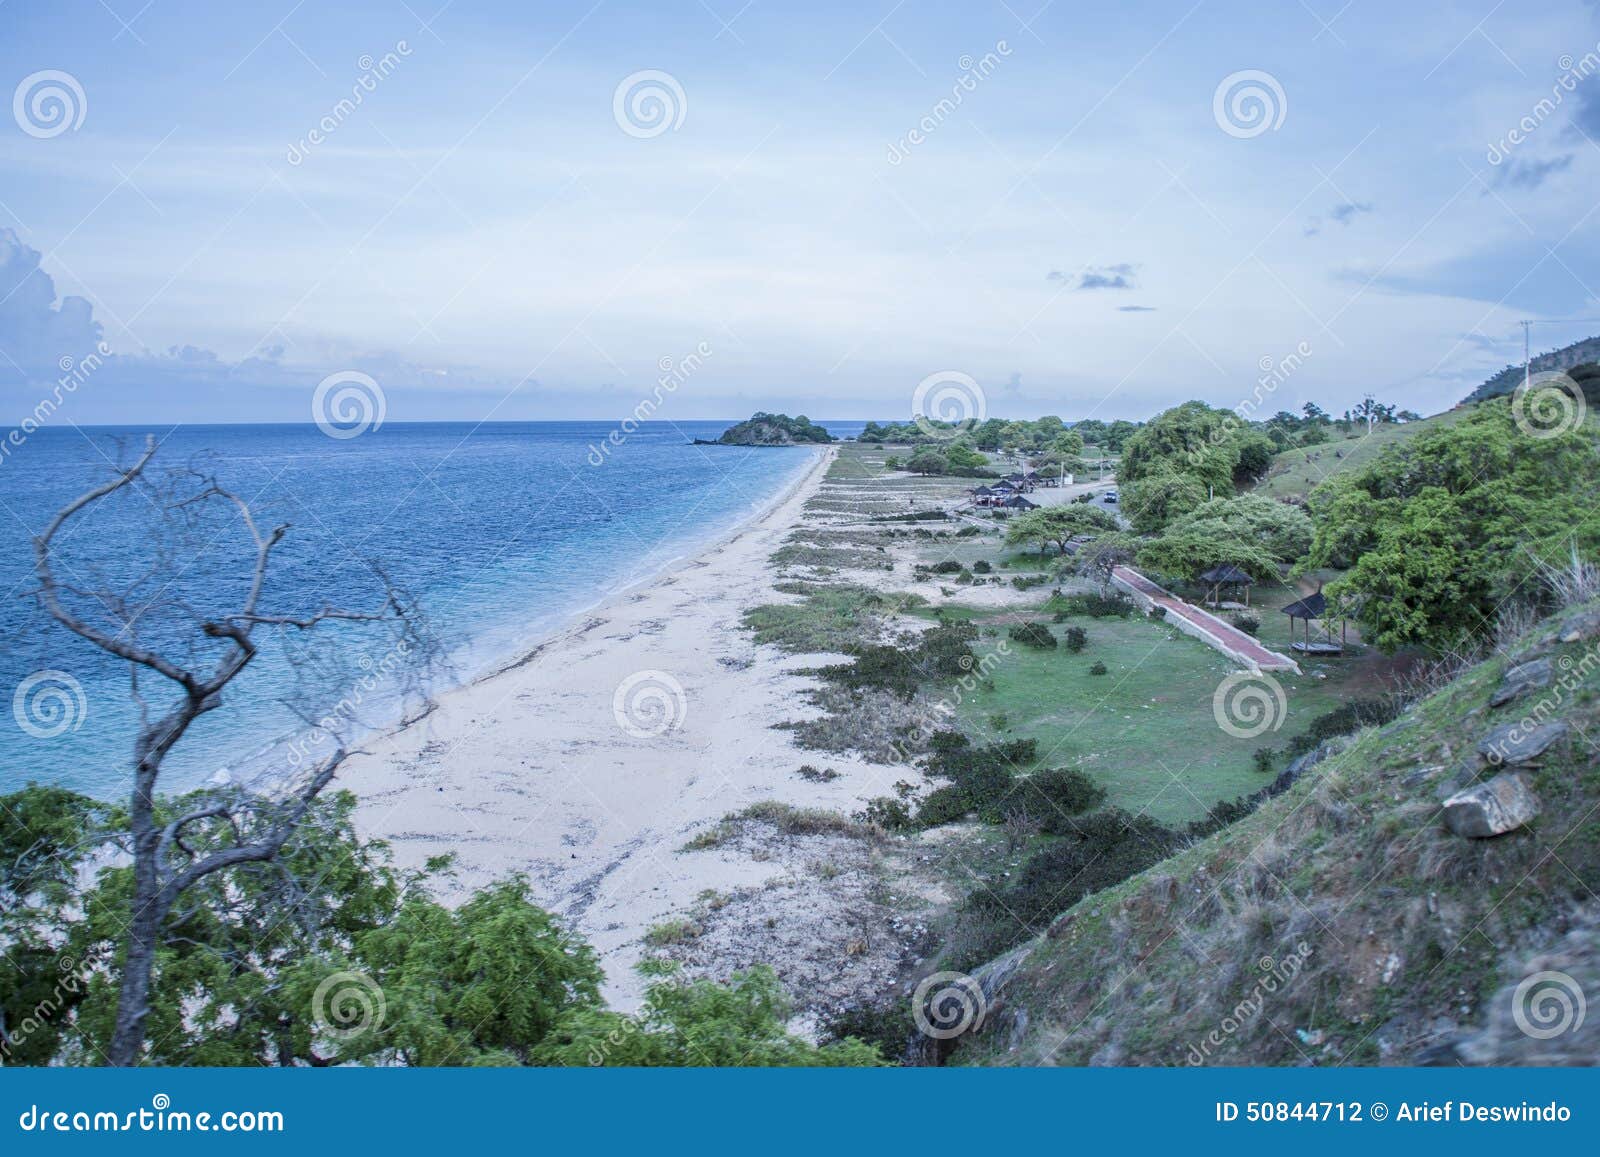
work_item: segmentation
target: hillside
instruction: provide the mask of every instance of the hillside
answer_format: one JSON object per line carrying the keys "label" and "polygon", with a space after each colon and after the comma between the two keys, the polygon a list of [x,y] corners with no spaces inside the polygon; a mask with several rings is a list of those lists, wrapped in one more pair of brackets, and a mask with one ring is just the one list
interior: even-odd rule
{"label": "hillside", "polygon": [[1255,487],[1255,492],[1274,499],[1304,498],[1317,486],[1339,474],[1366,466],[1386,447],[1406,440],[1426,429],[1456,423],[1472,411],[1469,407],[1462,406],[1421,420],[1407,423],[1387,423],[1376,425],[1369,435],[1365,430],[1312,447],[1299,447],[1276,454],[1266,478]]}
{"label": "hillside", "polygon": [[[1600,1016],[1574,1032],[1530,1034],[1562,1015],[1561,997],[1547,986],[1516,1001],[1518,982],[1538,971],[1558,972],[1592,993],[1600,976],[1600,773],[1589,736],[1600,732],[1600,695],[1589,681],[1600,662],[1600,600],[1546,622],[1505,654],[1474,667],[1385,726],[1323,745],[1323,758],[1288,789],[1239,822],[1111,889],[1089,896],[1054,919],[1047,932],[978,971],[990,1008],[981,1032],[963,1037],[950,1064],[1591,1064],[1600,1053]],[[1457,789],[1495,776],[1482,751],[1504,752],[1539,801],[1540,811],[1525,827],[1490,839],[1468,838],[1446,829],[1440,803]]]}
{"label": "hillside", "polygon": [[804,415],[792,418],[787,415],[758,412],[750,419],[730,427],[716,441],[721,444],[748,446],[783,446],[801,444],[833,442],[833,438],[825,428],[814,424]]}
{"label": "hillside", "polygon": [[[1584,339],[1562,348],[1537,355],[1531,359],[1530,368],[1532,373],[1570,370],[1578,366],[1600,362],[1600,336]],[[1520,365],[1510,365],[1473,391],[1464,401],[1473,402],[1512,393],[1523,379],[1525,369]]]}

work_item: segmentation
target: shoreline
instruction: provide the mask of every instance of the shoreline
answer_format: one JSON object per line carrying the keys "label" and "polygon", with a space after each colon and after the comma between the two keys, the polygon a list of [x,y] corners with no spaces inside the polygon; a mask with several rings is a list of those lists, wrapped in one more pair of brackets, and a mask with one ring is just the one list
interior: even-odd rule
{"label": "shoreline", "polygon": [[776,599],[771,555],[796,525],[839,451],[821,447],[811,466],[757,513],[699,552],[600,600],[521,655],[439,696],[430,712],[402,727],[368,739],[340,771],[337,783],[358,795],[357,825],[364,835],[389,840],[398,864],[413,868],[434,854],[456,853],[455,874],[434,882],[439,898],[448,904],[511,872],[526,875],[537,901],[560,915],[596,949],[606,973],[606,996],[615,1008],[631,1009],[642,1000],[642,983],[635,971],[647,929],[680,913],[705,894],[767,888],[780,865],[727,851],[677,855],[687,838],[731,812],[763,799],[847,810],[888,788],[892,769],[829,757],[841,776],[823,787],[798,780],[795,769],[812,758],[772,725],[811,713],[798,700],[812,680],[796,673],[809,659],[757,646],[741,622],[745,609]]}

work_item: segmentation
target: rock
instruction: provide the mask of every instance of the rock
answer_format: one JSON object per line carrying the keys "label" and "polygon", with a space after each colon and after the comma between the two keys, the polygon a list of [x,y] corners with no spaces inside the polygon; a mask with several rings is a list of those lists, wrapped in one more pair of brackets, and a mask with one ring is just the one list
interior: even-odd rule
{"label": "rock", "polygon": [[1588,610],[1577,615],[1566,624],[1566,629],[1559,638],[1562,643],[1573,643],[1600,636],[1600,610]]}
{"label": "rock", "polygon": [[1443,803],[1446,826],[1455,834],[1469,838],[1486,838],[1502,834],[1523,826],[1539,813],[1538,800],[1518,773],[1503,773],[1480,785],[1457,793]]}
{"label": "rock", "polygon": [[1553,667],[1550,658],[1540,658],[1509,669],[1489,701],[1491,707],[1499,707],[1528,692],[1549,687],[1553,676]]}
{"label": "rock", "polygon": [[1535,761],[1554,744],[1565,737],[1569,729],[1565,721],[1558,720],[1530,728],[1521,722],[1504,725],[1490,732],[1477,746],[1481,757],[1492,765],[1507,764],[1526,764]]}

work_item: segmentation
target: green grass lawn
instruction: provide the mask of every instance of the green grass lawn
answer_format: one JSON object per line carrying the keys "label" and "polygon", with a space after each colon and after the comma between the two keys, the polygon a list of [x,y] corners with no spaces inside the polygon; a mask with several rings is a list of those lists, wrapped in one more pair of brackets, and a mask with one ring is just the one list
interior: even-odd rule
{"label": "green grass lawn", "polygon": [[1338,438],[1317,446],[1292,449],[1276,455],[1267,478],[1255,488],[1255,493],[1274,498],[1303,497],[1318,485],[1334,476],[1369,464],[1386,446],[1399,443],[1428,428],[1455,424],[1472,412],[1472,407],[1461,407],[1412,423],[1377,425],[1369,436],[1363,431],[1347,438]]}
{"label": "green grass lawn", "polygon": [[[975,689],[960,705],[960,724],[976,742],[1030,738],[1037,740],[1040,766],[1076,765],[1107,789],[1109,803],[1174,824],[1201,818],[1212,804],[1256,791],[1272,778],[1254,769],[1252,755],[1257,748],[1284,746],[1290,738],[1305,731],[1314,718],[1365,690],[1362,672],[1334,661],[1312,665],[1304,676],[1278,675],[1287,706],[1281,728],[1247,740],[1228,735],[1216,723],[1211,700],[1220,682],[1237,668],[1203,644],[1140,615],[1126,619],[1077,617],[1051,628],[1059,638],[1069,625],[1083,626],[1090,640],[1083,651],[1040,650],[1008,641],[1009,652],[992,670],[993,690]],[[980,656],[991,650],[1017,616],[965,615],[999,632],[973,646]],[[1102,677],[1088,673],[1097,660],[1109,669]],[[1007,721],[998,731],[993,720],[1002,713]],[[1314,678],[1313,667],[1329,677]]]}

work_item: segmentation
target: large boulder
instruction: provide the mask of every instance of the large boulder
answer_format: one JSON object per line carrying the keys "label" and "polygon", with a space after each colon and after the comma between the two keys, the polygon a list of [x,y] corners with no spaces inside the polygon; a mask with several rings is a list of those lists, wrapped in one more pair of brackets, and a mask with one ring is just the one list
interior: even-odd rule
{"label": "large boulder", "polygon": [[1550,658],[1540,658],[1519,665],[1508,670],[1489,701],[1491,707],[1499,707],[1522,695],[1534,690],[1544,689],[1550,685],[1553,675],[1553,666]]}
{"label": "large boulder", "polygon": [[1565,721],[1558,720],[1531,727],[1524,722],[1504,725],[1493,730],[1478,745],[1478,753],[1491,765],[1508,764],[1512,765],[1534,763],[1552,746],[1567,735],[1569,728]]}
{"label": "large boulder", "polygon": [[1486,782],[1459,792],[1444,801],[1443,807],[1445,824],[1455,834],[1470,838],[1488,838],[1514,830],[1532,820],[1539,812],[1538,800],[1519,773],[1501,773]]}

